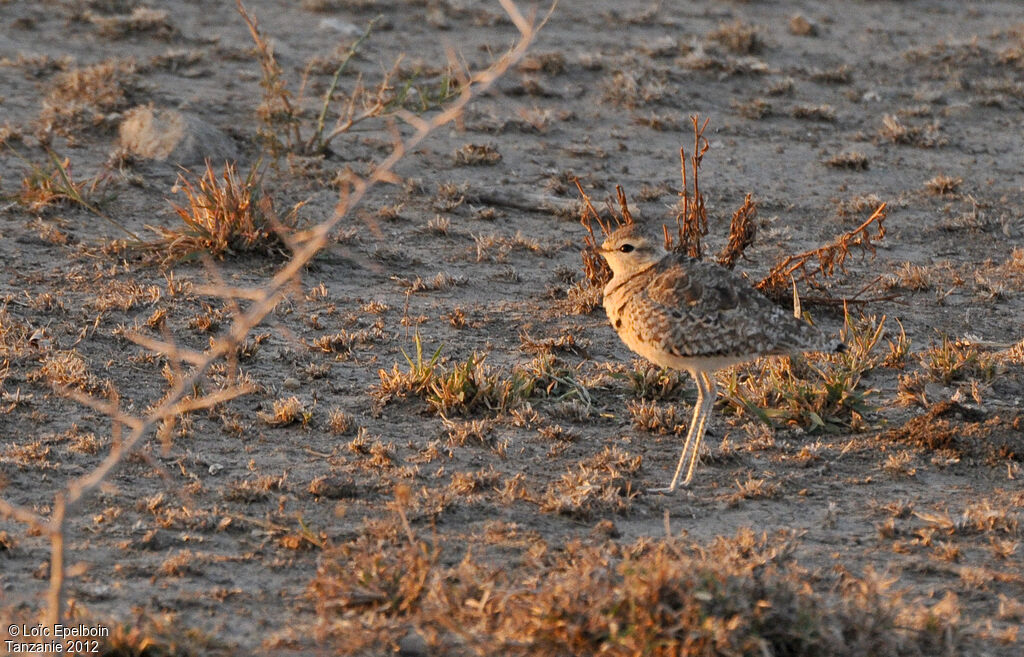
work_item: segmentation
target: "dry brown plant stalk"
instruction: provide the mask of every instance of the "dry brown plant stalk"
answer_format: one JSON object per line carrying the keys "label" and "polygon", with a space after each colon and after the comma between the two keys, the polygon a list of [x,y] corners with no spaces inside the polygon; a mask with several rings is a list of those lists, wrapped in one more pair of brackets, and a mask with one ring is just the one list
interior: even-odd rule
{"label": "dry brown plant stalk", "polygon": [[[231,385],[222,390],[197,397],[190,397],[212,365],[223,359],[231,366],[238,348],[250,333],[288,294],[306,266],[328,243],[331,231],[364,199],[369,191],[380,182],[395,182],[394,166],[435,130],[458,119],[469,102],[487,89],[510,68],[521,60],[558,3],[554,0],[542,19],[524,17],[512,0],[498,0],[521,35],[514,46],[489,67],[468,77],[451,104],[427,120],[402,110],[394,114],[413,128],[413,134],[403,139],[396,133],[391,154],[373,169],[366,178],[350,176],[332,217],[315,226],[294,242],[294,254],[264,286],[246,289],[230,288],[221,284],[210,291],[232,300],[243,299],[252,300],[246,310],[235,315],[235,320],[224,337],[214,340],[206,351],[200,352],[180,347],[171,339],[158,340],[139,334],[130,336],[134,342],[168,358],[180,372],[162,401],[140,417],[122,411],[117,398],[106,400],[75,391],[62,391],[73,399],[108,416],[112,420],[115,439],[111,450],[94,470],[73,480],[56,493],[50,517],[0,498],[0,517],[14,519],[48,536],[51,546],[49,589],[45,622],[52,627],[64,621],[65,543],[69,516],[73,516],[79,505],[121,467],[126,457],[142,444],[155,428],[181,414],[214,406],[249,392],[246,385]],[[121,427],[131,429],[126,435],[120,435]]]}
{"label": "dry brown plant stalk", "polygon": [[708,151],[710,144],[703,134],[709,123],[709,117],[701,124],[697,114],[690,116],[694,133],[694,148],[689,160],[692,171],[692,192],[688,183],[686,148],[680,147],[680,153],[682,188],[676,218],[677,234],[674,239],[670,234],[667,227],[663,227],[666,250],[685,254],[700,259],[702,252],[701,238],[708,233],[707,214],[705,200],[700,190],[699,181],[699,170],[704,154]]}
{"label": "dry brown plant stalk", "polygon": [[[864,252],[874,254],[875,246],[872,241],[884,238],[885,234],[886,203],[882,203],[860,226],[840,236],[832,242],[823,246],[797,254],[788,256],[774,266],[767,276],[756,285],[757,290],[774,299],[780,300],[789,295],[794,277],[799,275],[801,281],[811,286],[820,287],[822,279],[831,277],[838,266],[842,271],[851,248],[857,248]],[[872,234],[871,229],[874,225],[876,232]]]}
{"label": "dry brown plant stalk", "polygon": [[[258,51],[258,57],[262,71],[260,86],[264,88],[264,98],[258,109],[259,116],[273,130],[286,132],[290,143],[301,143],[301,136],[299,128],[299,113],[292,101],[291,93],[287,89],[283,72],[274,55],[272,47],[259,30],[259,24],[247,11],[240,0],[236,0],[237,8],[248,28]],[[265,135],[269,139],[271,135]]]}
{"label": "dry brown plant stalk", "polygon": [[[332,127],[327,125],[328,112],[342,75],[381,17],[374,18],[343,55],[321,100],[320,107],[307,138],[303,133],[304,124],[311,114],[304,108],[305,75],[296,97],[288,89],[283,70],[277,61],[272,47],[255,19],[248,12],[240,0],[236,0],[237,9],[245,21],[256,47],[262,72],[260,85],[263,89],[263,99],[256,112],[266,129],[259,131],[270,152],[275,158],[287,152],[306,154],[319,154],[327,151],[332,141],[366,119],[395,116],[402,108],[409,87],[394,83],[399,76],[403,58],[401,54],[376,84],[366,85],[359,74]],[[438,105],[454,96],[469,79],[469,75],[453,52],[448,53],[450,75],[444,77]],[[424,111],[433,103],[423,106]]]}

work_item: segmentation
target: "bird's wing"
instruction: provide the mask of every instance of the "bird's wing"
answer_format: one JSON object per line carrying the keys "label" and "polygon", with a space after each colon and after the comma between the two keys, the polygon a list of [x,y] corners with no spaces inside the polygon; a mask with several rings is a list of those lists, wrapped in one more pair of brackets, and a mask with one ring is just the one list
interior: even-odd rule
{"label": "bird's wing", "polygon": [[658,327],[668,337],[662,347],[681,356],[710,356],[760,353],[765,354],[787,352],[806,347],[814,348],[820,334],[811,326],[798,320],[755,290],[740,276],[719,266],[674,254],[663,260],[639,303],[644,306],[641,312],[652,324],[652,335]]}

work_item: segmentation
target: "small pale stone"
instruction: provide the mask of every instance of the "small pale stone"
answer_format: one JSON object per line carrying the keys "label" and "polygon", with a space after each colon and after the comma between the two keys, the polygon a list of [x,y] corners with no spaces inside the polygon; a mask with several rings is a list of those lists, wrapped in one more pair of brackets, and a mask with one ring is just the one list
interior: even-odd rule
{"label": "small pale stone", "polygon": [[156,109],[146,106],[139,106],[127,112],[119,130],[120,147],[139,157],[185,166],[201,164],[207,159],[215,163],[238,159],[237,150],[232,140],[221,131],[198,117],[171,109]]}

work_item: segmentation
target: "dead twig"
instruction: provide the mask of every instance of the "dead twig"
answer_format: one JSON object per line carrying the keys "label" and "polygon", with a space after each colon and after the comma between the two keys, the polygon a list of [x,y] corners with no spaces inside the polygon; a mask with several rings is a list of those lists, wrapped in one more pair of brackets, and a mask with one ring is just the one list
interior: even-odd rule
{"label": "dead twig", "polygon": [[[885,234],[884,220],[886,216],[886,204],[882,203],[860,226],[840,236],[829,244],[797,254],[788,256],[774,266],[767,276],[757,284],[756,288],[769,297],[776,299],[782,299],[789,289],[791,278],[798,276],[801,281],[812,287],[820,287],[823,279],[831,277],[837,267],[842,271],[851,248],[857,248],[864,252],[875,253],[875,246],[872,241],[884,238]],[[872,235],[871,228],[874,224],[876,232]]]}

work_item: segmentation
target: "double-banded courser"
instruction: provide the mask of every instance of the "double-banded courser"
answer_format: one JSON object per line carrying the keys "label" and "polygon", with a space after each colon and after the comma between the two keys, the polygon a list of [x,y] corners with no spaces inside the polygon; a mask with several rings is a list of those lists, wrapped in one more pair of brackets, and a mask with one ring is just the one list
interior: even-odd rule
{"label": "double-banded courser", "polygon": [[817,328],[795,317],[753,289],[741,276],[716,264],[665,251],[658,240],[647,239],[638,224],[626,224],[609,235],[599,250],[614,274],[604,289],[603,304],[612,325],[624,343],[633,351],[660,367],[688,371],[696,382],[698,398],[679,462],[670,485],[652,492],[673,492],[679,484],[684,465],[687,473],[682,485],[687,486],[692,478],[707,420],[716,399],[715,371],[765,355],[821,351],[842,351],[842,343],[828,338]]}

